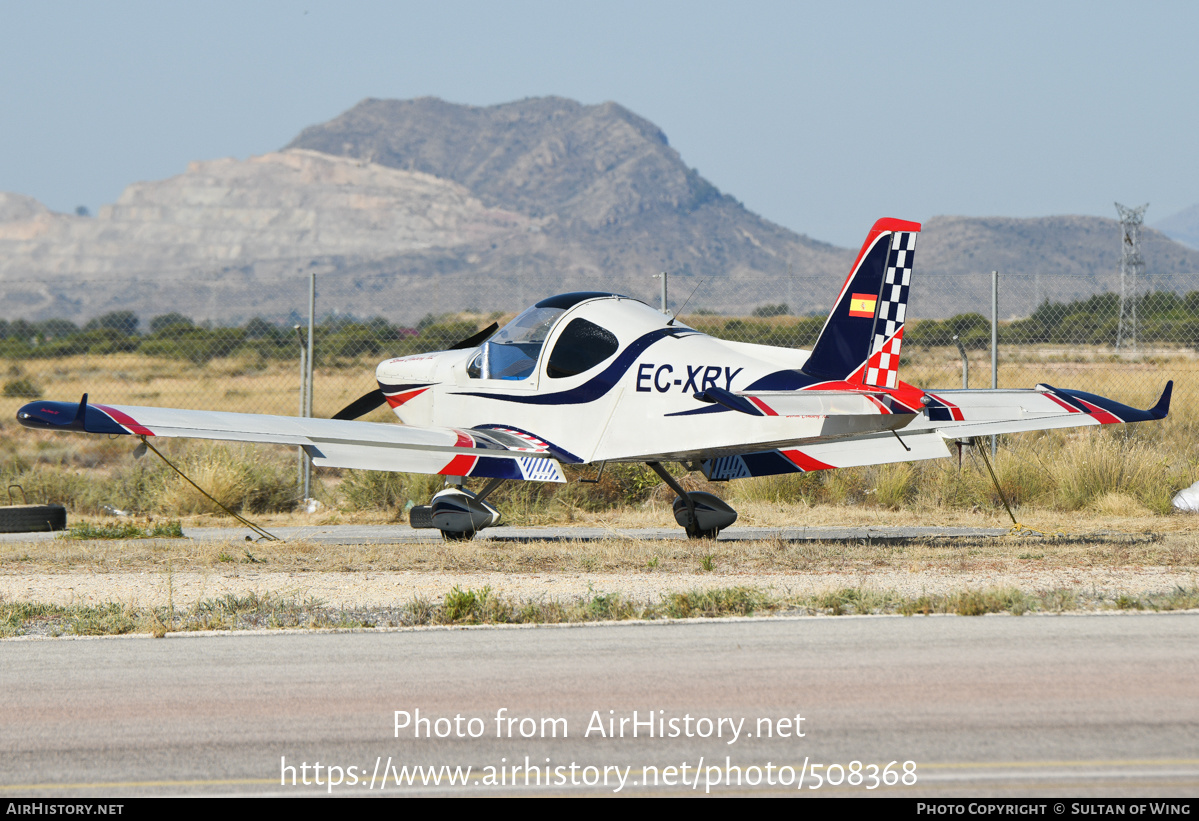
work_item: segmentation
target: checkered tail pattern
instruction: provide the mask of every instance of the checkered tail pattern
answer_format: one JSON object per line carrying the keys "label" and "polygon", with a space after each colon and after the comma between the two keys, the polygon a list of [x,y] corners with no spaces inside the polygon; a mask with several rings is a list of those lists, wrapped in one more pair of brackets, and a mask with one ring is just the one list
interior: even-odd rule
{"label": "checkered tail pattern", "polygon": [[898,369],[906,310],[909,295],[916,237],[916,232],[896,232],[892,235],[887,266],[881,291],[870,357],[866,364],[864,384],[877,387],[895,388],[898,381]]}

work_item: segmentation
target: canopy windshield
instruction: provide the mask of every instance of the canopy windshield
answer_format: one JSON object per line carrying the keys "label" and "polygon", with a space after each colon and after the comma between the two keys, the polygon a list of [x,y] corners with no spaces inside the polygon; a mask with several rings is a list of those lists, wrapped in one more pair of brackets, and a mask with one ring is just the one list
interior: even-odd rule
{"label": "canopy windshield", "polygon": [[553,324],[567,309],[560,307],[546,307],[534,306],[521,313],[483,344],[468,366],[468,375],[473,378],[517,380],[527,378],[533,373],[542,348]]}

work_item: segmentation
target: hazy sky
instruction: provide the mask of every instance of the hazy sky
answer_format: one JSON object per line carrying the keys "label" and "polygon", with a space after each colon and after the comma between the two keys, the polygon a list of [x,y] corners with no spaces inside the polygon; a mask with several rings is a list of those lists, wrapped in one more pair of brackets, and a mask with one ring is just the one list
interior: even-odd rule
{"label": "hazy sky", "polygon": [[440,97],[458,103],[484,105],[555,94],[593,104],[613,99],[661,127],[686,163],[755,212],[796,231],[843,246],[856,246],[879,215],[921,220],[939,214],[1030,216],[1071,213],[1115,216],[1114,199],[1133,206],[1149,201],[1148,224],[1199,201],[1199,4],[1179,2],[827,3],[773,2],[365,2],[41,2],[0,0],[0,190],[31,195],[58,211],[113,202],[128,183],[177,175],[191,160],[250,156],[280,148],[306,126],[330,119],[364,98]]}

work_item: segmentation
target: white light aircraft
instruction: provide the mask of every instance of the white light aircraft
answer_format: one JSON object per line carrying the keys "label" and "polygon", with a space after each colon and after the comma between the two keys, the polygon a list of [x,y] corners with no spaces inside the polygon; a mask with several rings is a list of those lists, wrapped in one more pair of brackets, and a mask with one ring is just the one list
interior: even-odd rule
{"label": "white light aircraft", "polygon": [[[97,404],[36,401],[21,407],[17,420],[27,427],[152,437],[184,437],[301,446],[318,466],[442,474],[448,485],[412,513],[412,526],[438,528],[447,539],[462,539],[499,522],[500,513],[485,499],[502,480],[566,481],[562,466],[636,461],[647,464],[676,492],[675,518],[691,537],[712,537],[735,521],[737,513],[712,493],[686,492],[661,464],[676,461],[716,482],[755,476],[948,457],[953,442],[994,434],[1163,419],[1168,413],[1172,381],[1152,409],[1138,410],[1092,394],[1040,385],[1028,390],[923,390],[897,380],[918,223],[883,218],[872,227],[812,351],[719,340],[693,329],[635,299],[602,292],[569,293],[542,300],[496,331],[494,326],[449,350],[385,360],[376,369],[378,387],[329,419]],[[354,421],[386,401],[402,424]],[[489,480],[477,493],[463,486],[468,477]]]}

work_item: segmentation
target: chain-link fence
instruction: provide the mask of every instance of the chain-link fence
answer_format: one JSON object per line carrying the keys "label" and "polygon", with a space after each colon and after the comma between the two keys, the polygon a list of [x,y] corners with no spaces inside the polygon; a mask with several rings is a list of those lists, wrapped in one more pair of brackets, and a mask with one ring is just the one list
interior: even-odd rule
{"label": "chain-link fence", "polygon": [[[81,323],[52,319],[33,322],[10,316],[0,320],[0,418],[11,420],[18,406],[34,396],[75,401],[85,391],[97,402],[289,414],[300,413],[301,353],[307,342],[309,278],[299,276],[277,283],[271,311],[251,316],[241,301],[222,301],[222,288],[196,281],[181,286],[177,312],[148,317],[117,310]],[[1192,406],[1199,341],[1199,274],[1192,289],[1176,274],[1165,284],[1143,276],[1140,295],[1122,302],[1118,293],[1096,293],[1091,277],[999,276],[997,377],[1000,388],[1027,388],[1040,383],[1084,389],[1143,407],[1154,401],[1167,379],[1176,380],[1174,412],[1185,417]],[[518,278],[506,283],[451,276],[416,283],[381,277],[378,282],[325,275],[317,281],[313,415],[328,416],[371,389],[375,364],[383,358],[445,348],[548,294],[526,293]],[[669,307],[693,327],[722,338],[790,347],[811,347],[840,284],[814,276],[741,278],[670,278]],[[924,388],[962,387],[965,372],[971,389],[992,386],[990,275],[968,277],[916,277],[911,297],[900,379]],[[648,276],[621,282],[617,290],[659,307],[662,281]],[[971,311],[938,317],[936,305],[962,305],[964,291],[973,294]],[[220,318],[196,321],[187,313],[189,304],[198,315]],[[382,408],[366,418],[386,420],[389,412]],[[610,283],[590,283],[590,289],[608,288]]]}

